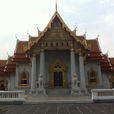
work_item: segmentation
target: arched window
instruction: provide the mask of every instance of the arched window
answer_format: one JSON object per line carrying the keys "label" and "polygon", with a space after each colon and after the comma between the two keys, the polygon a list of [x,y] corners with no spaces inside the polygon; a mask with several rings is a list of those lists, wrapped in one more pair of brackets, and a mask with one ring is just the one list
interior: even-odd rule
{"label": "arched window", "polygon": [[114,88],[114,76],[112,76],[110,80],[110,87],[113,88]]}
{"label": "arched window", "polygon": [[97,72],[91,69],[91,70],[88,71],[88,85],[97,85],[98,81],[97,80]]}
{"label": "arched window", "polygon": [[19,85],[22,86],[28,86],[29,82],[29,76],[28,72],[24,70],[24,72],[23,70],[20,74],[20,78]]}

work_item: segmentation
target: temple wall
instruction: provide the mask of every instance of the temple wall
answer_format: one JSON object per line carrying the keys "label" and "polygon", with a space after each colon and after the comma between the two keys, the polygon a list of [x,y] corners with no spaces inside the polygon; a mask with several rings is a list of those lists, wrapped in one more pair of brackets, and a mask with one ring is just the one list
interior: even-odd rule
{"label": "temple wall", "polygon": [[[101,70],[100,66],[98,62],[86,62],[85,65],[85,74],[86,78],[84,79],[86,79],[86,83],[87,87],[96,88],[102,88],[103,84],[102,86],[102,81]],[[88,71],[92,69],[95,70],[97,72],[97,76],[99,77],[97,77],[98,83],[97,85],[88,86]]]}
{"label": "temple wall", "polygon": [[105,89],[109,89],[110,87],[110,76],[111,78],[110,74],[103,72],[102,73],[103,82],[103,86]]}
{"label": "temple wall", "polygon": [[[16,72],[15,83],[16,81],[15,85],[15,89],[18,90],[25,90],[26,94],[29,90],[31,85],[31,65],[30,64],[22,63],[24,64],[19,64],[16,68]],[[25,85],[25,87],[21,86],[19,86],[19,79],[20,73],[24,70],[26,70],[29,74],[29,86],[26,87]]]}
{"label": "temple wall", "polygon": [[13,74],[10,74],[8,82],[8,90],[12,90],[11,91],[15,90],[15,73],[11,73]]}

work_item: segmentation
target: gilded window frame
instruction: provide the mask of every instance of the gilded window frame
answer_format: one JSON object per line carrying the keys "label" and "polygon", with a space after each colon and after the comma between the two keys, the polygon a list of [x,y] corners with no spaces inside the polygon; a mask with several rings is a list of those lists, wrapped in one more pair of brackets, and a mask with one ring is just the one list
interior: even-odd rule
{"label": "gilded window frame", "polygon": [[[96,71],[92,69],[91,69],[88,71],[88,85],[97,85],[98,83],[98,75]],[[90,76],[90,73],[93,72],[95,73],[95,76],[93,77]],[[97,81],[95,82],[90,82],[89,80],[91,79],[95,79]]]}
{"label": "gilded window frame", "polygon": [[[29,74],[25,69],[20,73],[19,78],[19,86],[28,86],[29,84]],[[21,81],[26,79],[27,80],[27,84],[21,84]],[[22,78],[23,73],[25,73],[27,78],[23,79]]]}

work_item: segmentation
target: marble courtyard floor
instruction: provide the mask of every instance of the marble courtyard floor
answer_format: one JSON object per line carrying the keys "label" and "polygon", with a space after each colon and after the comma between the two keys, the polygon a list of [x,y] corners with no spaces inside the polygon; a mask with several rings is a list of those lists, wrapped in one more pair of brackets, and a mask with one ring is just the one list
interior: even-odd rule
{"label": "marble courtyard floor", "polygon": [[4,111],[7,111],[5,112],[0,112],[0,114],[114,114],[114,103],[74,103],[76,104],[72,103],[39,103],[41,104],[36,104],[32,105],[32,104],[14,105],[0,105],[0,109]]}

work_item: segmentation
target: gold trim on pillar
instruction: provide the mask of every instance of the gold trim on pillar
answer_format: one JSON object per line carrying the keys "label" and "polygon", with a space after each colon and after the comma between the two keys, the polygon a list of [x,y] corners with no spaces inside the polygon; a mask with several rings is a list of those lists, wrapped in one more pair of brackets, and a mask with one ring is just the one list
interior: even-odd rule
{"label": "gold trim on pillar", "polygon": [[114,88],[113,85],[114,87],[113,83],[114,85],[114,77],[113,75],[110,79],[110,88]]}
{"label": "gold trim on pillar", "polygon": [[49,88],[54,88],[54,72],[62,72],[63,76],[62,74],[63,79],[62,77],[63,81],[63,88],[67,88],[66,74],[67,69],[66,65],[62,63],[59,59],[57,59],[49,66],[50,76],[50,81]]}

